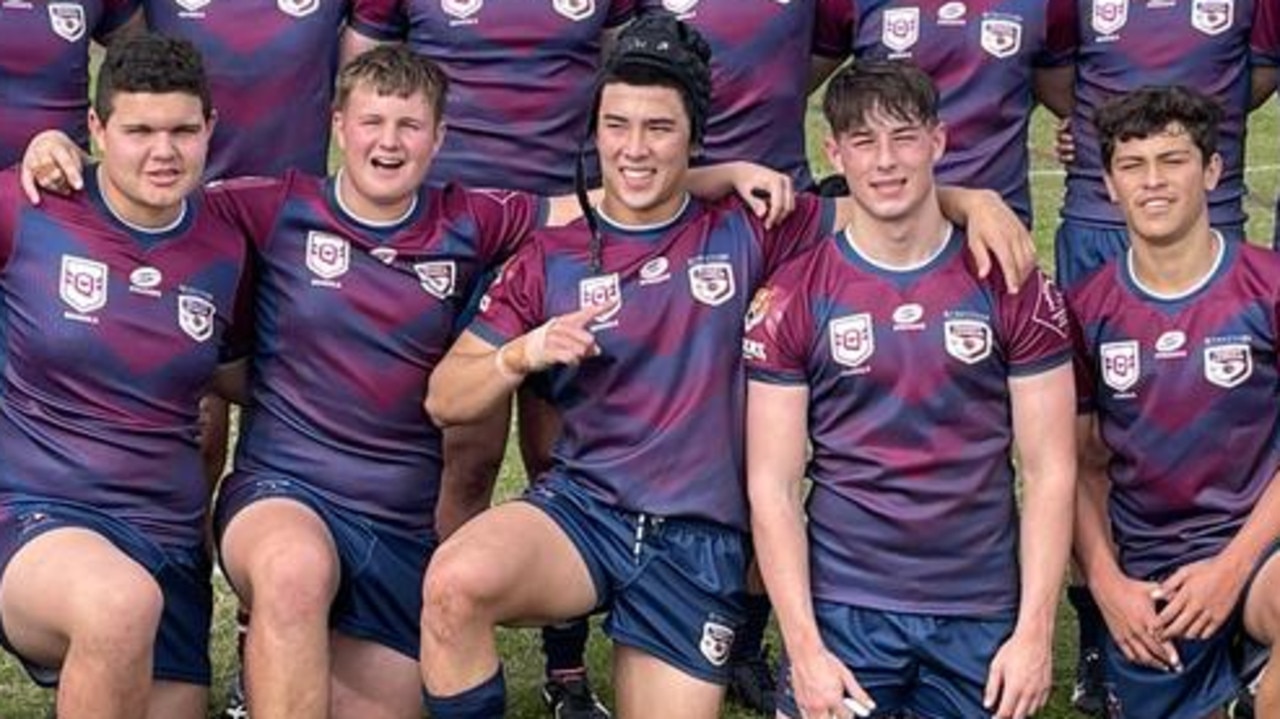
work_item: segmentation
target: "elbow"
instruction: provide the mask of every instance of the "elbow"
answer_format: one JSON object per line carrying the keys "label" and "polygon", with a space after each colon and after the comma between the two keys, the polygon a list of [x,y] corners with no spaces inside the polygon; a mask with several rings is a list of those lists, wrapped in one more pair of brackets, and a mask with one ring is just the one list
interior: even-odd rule
{"label": "elbow", "polygon": [[441,397],[441,393],[434,391],[429,391],[423,402],[423,408],[427,415],[438,428],[443,429],[461,424],[461,420],[458,416],[456,409],[446,398]]}

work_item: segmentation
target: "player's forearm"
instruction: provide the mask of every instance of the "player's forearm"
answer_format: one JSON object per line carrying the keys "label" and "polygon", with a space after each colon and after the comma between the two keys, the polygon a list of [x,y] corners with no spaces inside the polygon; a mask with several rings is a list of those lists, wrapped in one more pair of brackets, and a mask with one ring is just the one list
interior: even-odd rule
{"label": "player's forearm", "polygon": [[794,656],[809,654],[822,646],[814,612],[808,561],[808,546],[800,500],[796,492],[764,492],[752,491],[752,529],[758,564],[777,617],[783,640],[788,652]]}
{"label": "player's forearm", "polygon": [[512,394],[522,381],[525,372],[511,363],[512,353],[521,351],[518,343],[523,342],[523,337],[499,347],[471,348],[459,351],[457,347],[450,351],[432,373],[424,406],[436,426],[443,428],[455,425],[475,423],[505,402],[509,402]]}
{"label": "player's forearm", "polygon": [[1074,461],[1040,471],[1023,469],[1024,490],[1020,524],[1020,560],[1021,586],[1020,603],[1016,631],[1031,631],[1040,636],[1051,637],[1057,605],[1071,547],[1074,494]]}
{"label": "player's forearm", "polygon": [[1073,543],[1074,555],[1088,586],[1123,576],[1111,538],[1109,517],[1106,509],[1110,486],[1104,467],[1086,461],[1082,458],[1078,465]]}

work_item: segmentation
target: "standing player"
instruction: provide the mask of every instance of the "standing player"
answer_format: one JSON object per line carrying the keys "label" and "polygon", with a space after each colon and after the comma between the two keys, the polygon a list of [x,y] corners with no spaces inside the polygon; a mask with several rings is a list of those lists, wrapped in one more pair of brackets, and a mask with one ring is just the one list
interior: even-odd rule
{"label": "standing player", "polygon": [[[1223,157],[1216,151],[1217,124],[1224,111],[1211,97],[1180,88],[1144,88],[1101,106],[1095,120],[1106,188],[1127,221],[1130,248],[1071,290],[1069,300],[1079,323],[1078,379],[1084,411],[1078,421],[1081,452],[1075,550],[1111,633],[1105,647],[1106,675],[1118,697],[1120,716],[1192,719],[1218,715],[1240,685],[1231,656],[1242,630],[1252,640],[1273,648],[1280,628],[1280,566],[1273,553],[1280,534],[1280,485],[1273,480],[1280,465],[1280,366],[1280,257],[1229,239],[1211,225],[1210,197],[1223,172]],[[1257,692],[1258,717],[1280,715],[1280,671],[1265,671]]]}
{"label": "standing player", "polygon": [[210,196],[197,192],[212,125],[212,107],[198,52],[186,42],[145,35],[114,43],[103,64],[88,125],[104,159],[87,175],[86,192],[72,199],[53,198],[37,209],[22,202],[16,171],[0,175],[0,296],[5,314],[4,391],[0,417],[0,641],[23,661],[38,682],[58,685],[59,717],[204,717],[210,676],[208,640],[212,598],[205,527],[209,493],[201,471],[196,434],[198,400],[235,347],[228,330],[246,272],[243,235],[209,211]]}
{"label": "standing player", "polygon": [[[764,578],[776,606],[788,656],[779,714],[794,718],[840,716],[903,711],[924,717],[1027,717],[1043,706],[1050,690],[1053,623],[1070,541],[1074,464],[1069,424],[1074,401],[1066,309],[1054,286],[1037,272],[1017,296],[992,279],[979,279],[964,253],[962,234],[942,217],[934,192],[933,169],[947,140],[937,114],[937,92],[926,75],[907,64],[864,62],[835,76],[823,106],[831,130],[827,155],[848,181],[859,210],[850,226],[779,270],[757,294],[748,317],[744,353],[748,363],[747,468],[755,541]],[[1023,487],[1019,530],[1011,458],[1016,444]],[[802,495],[805,476],[815,483],[807,503],[807,532]]]}
{"label": "standing player", "polygon": [[1030,227],[1032,211],[1029,178],[1028,128],[1036,99],[1060,117],[1071,110],[1070,26],[1073,0],[986,0],[976,3],[950,2],[913,3],[906,0],[846,0],[846,14],[841,22],[846,44],[856,61],[905,59],[928,74],[940,88],[940,117],[947,126],[947,151],[935,169],[939,181],[997,190]]}
{"label": "standing player", "polygon": [[87,149],[89,136],[87,127],[89,50],[91,39],[106,45],[134,14],[139,0],[90,0],[76,3],[5,3],[0,16],[0,170],[19,160],[26,145],[38,131],[52,127],[62,129],[82,148]]}

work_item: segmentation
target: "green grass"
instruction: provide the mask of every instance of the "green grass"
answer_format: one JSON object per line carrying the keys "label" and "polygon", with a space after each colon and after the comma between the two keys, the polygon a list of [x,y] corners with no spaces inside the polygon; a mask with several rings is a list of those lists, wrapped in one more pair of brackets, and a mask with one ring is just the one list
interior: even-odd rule
{"label": "green grass", "polygon": [[[1274,101],[1251,118],[1248,155],[1253,166],[1247,175],[1250,191],[1245,204],[1250,215],[1249,236],[1258,242],[1269,243],[1272,232],[1274,200],[1280,175],[1280,117]],[[1034,119],[1032,146],[1033,197],[1036,215],[1035,235],[1040,259],[1047,270],[1052,264],[1052,241],[1062,189],[1062,179],[1052,155],[1049,119],[1041,112]],[[535,631],[503,631],[500,644],[506,665],[510,704],[508,716],[518,719],[531,719],[545,716],[538,697],[542,658]],[[33,686],[10,656],[0,653],[0,719],[39,719],[45,716],[51,701],[49,694]],[[219,577],[212,653],[215,669],[213,711],[220,711],[234,653],[234,606],[228,590]],[[1049,707],[1039,715],[1046,719],[1061,719],[1077,716],[1067,706],[1074,653],[1074,632],[1070,612],[1064,604],[1058,618],[1054,690]],[[608,697],[608,644],[599,632],[593,632],[589,649],[590,663],[600,691]],[[511,445],[499,482],[499,496],[505,498],[519,492],[526,482]],[[828,169],[821,159],[821,124],[816,113],[810,113],[810,153],[820,171]],[[729,708],[723,716],[729,719],[745,719],[752,715]],[[772,645],[778,647],[777,637],[771,632]]]}

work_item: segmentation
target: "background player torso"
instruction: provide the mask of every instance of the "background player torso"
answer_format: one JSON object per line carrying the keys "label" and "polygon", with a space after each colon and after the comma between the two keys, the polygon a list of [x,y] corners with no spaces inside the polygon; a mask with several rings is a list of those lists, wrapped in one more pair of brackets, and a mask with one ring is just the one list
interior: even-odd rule
{"label": "background player torso", "polygon": [[1061,214],[1069,219],[1122,227],[1123,219],[1103,186],[1100,150],[1091,117],[1106,100],[1145,85],[1181,84],[1211,95],[1225,111],[1219,127],[1219,151],[1223,157],[1223,174],[1217,189],[1210,194],[1210,217],[1215,226],[1241,226],[1245,217],[1241,203],[1243,192],[1245,117],[1250,90],[1248,72],[1250,36],[1257,0],[1076,0],[1077,17],[1072,26],[1077,34],[1075,109],[1072,116],[1072,133],[1075,140],[1076,161],[1068,166],[1067,190]]}
{"label": "background player torso", "polygon": [[1280,375],[1277,371],[1277,308],[1280,304],[1280,258],[1269,252],[1228,243],[1221,263],[1207,285],[1180,299],[1155,298],[1132,281],[1123,257],[1098,272],[1069,297],[1081,331],[1082,346],[1077,356],[1082,407],[1098,411],[1104,441],[1112,452],[1110,514],[1123,568],[1133,577],[1167,574],[1176,567],[1220,552],[1241,526],[1280,464]]}
{"label": "background player torso", "polygon": [[158,32],[189,39],[201,50],[219,118],[211,144],[205,176],[211,179],[250,175],[279,176],[292,167],[320,176],[326,172],[333,81],[337,64],[340,33],[351,5],[345,0],[143,0],[148,27]]}
{"label": "background player torso", "polygon": [[6,0],[0,4],[0,169],[18,161],[28,141],[36,132],[51,128],[63,130],[82,147],[87,149],[89,140],[87,127],[89,47],[92,38],[100,39],[123,24],[136,10],[138,0],[91,0],[51,3],[41,1],[25,2]]}
{"label": "background player torso", "polygon": [[231,484],[265,474],[283,475],[305,483],[342,505],[408,529],[432,528],[441,461],[439,432],[421,409],[429,374],[454,339],[456,316],[470,294],[476,274],[506,256],[534,223],[539,205],[527,195],[467,193],[454,186],[441,191],[424,190],[412,215],[395,225],[378,228],[356,222],[335,203],[332,182],[290,173],[284,182],[233,182],[221,211],[248,221],[257,242],[257,341],[254,355],[251,409],[247,412]]}
{"label": "background player torso", "polygon": [[886,270],[860,255],[841,234],[828,238],[814,253],[790,264],[771,279],[751,308],[744,350],[753,379],[809,386],[809,420],[813,451],[808,473],[815,483],[807,508],[814,596],[856,606],[898,611],[977,616],[1005,613],[1015,609],[1018,597],[1017,518],[1010,453],[1013,437],[1009,377],[1040,372],[1069,360],[1068,326],[1061,297],[1038,273],[1016,297],[996,289],[1001,279],[980,280],[969,266],[962,234],[956,231],[939,254],[914,270]]}
{"label": "background player torso", "polygon": [[940,114],[948,129],[947,151],[935,170],[940,182],[995,189],[1029,225],[1031,214],[1028,168],[1027,134],[1033,105],[1032,76],[1035,65],[1061,61],[1057,54],[1066,45],[1064,38],[1050,35],[1059,19],[1071,17],[1065,0],[925,0],[916,4],[905,0],[851,0],[854,10],[852,48],[857,58],[908,60],[929,74],[940,91]]}
{"label": "background player torso", "polygon": [[247,246],[238,230],[210,213],[201,194],[192,195],[183,220],[171,230],[153,235],[133,230],[113,216],[100,199],[91,167],[86,191],[70,199],[47,195],[38,211],[21,201],[15,174],[0,174],[0,242],[11,242],[8,261],[0,275],[3,298],[3,398],[0,408],[0,496],[28,494],[80,502],[128,521],[159,542],[191,545],[201,543],[208,495],[196,442],[198,402],[226,349],[227,333],[245,268]]}
{"label": "background player torso", "polygon": [[442,149],[433,162],[429,182],[437,186],[453,180],[469,187],[505,187],[551,195],[571,192],[576,151],[586,128],[596,70],[600,62],[602,33],[632,17],[634,0],[402,0],[396,3],[364,1],[356,4],[354,24],[359,31],[382,39],[406,38],[410,46],[439,62],[451,81],[445,115],[449,128]]}

